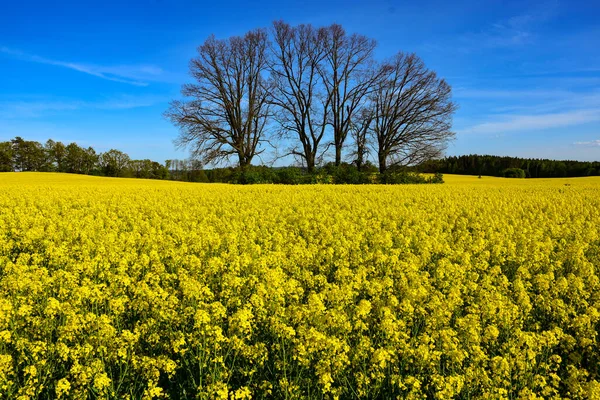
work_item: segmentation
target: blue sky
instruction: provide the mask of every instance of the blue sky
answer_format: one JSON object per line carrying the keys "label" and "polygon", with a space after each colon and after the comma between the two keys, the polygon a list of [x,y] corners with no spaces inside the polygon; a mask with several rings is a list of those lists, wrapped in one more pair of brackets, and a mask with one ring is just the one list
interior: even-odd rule
{"label": "blue sky", "polygon": [[399,50],[415,52],[435,71],[452,85],[454,100],[461,106],[453,121],[457,138],[447,151],[452,155],[475,153],[563,159],[600,160],[600,1],[420,1],[374,0],[262,2],[232,0],[219,2],[150,0],[137,2],[97,1],[34,2],[1,0],[0,25],[0,140],[7,140],[18,135],[30,140],[44,141],[49,138],[94,147],[101,152],[115,147],[137,158],[149,158],[160,161],[170,158],[184,158],[187,153],[172,146],[178,131],[161,116],[170,100],[179,96],[180,84],[191,81],[187,74],[188,61],[195,55],[195,48],[213,33],[220,38],[241,34],[252,28],[270,26],[273,20],[283,19],[293,24],[306,23],[325,25],[335,22],[343,25],[347,31],[366,35],[378,40],[377,58],[387,58]]}

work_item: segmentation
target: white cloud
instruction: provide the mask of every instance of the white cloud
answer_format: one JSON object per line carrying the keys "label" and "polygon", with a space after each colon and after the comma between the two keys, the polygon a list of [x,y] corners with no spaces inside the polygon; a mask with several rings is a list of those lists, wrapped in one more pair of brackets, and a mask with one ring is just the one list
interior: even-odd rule
{"label": "white cloud", "polygon": [[51,59],[13,49],[6,47],[0,47],[0,52],[17,59],[25,61],[62,67],[66,68],[107,80],[117,82],[138,86],[146,86],[149,84],[144,80],[155,79],[164,72],[158,67],[150,65],[135,65],[105,66],[73,62],[69,62]]}
{"label": "white cloud", "polygon": [[[596,109],[600,108],[600,91],[596,89],[592,91],[588,91],[552,90],[541,89],[521,90],[481,89],[457,88],[455,96],[458,99],[473,99],[480,100],[480,106],[484,102],[488,102],[490,112],[497,113],[516,113],[537,115],[540,114],[550,114],[569,111],[580,110]],[[502,100],[502,104],[497,102]]]}
{"label": "white cloud", "polygon": [[499,134],[507,132],[524,131],[533,131],[579,125],[591,122],[600,121],[600,109],[588,109],[581,110],[533,115],[509,115],[501,117],[494,121],[482,123],[462,130],[458,133],[469,134]]}
{"label": "white cloud", "polygon": [[582,141],[574,142],[574,145],[589,147],[600,147],[600,140],[592,140],[590,141]]}
{"label": "white cloud", "polygon": [[470,31],[458,37],[458,49],[454,40],[454,46],[445,47],[465,53],[483,49],[508,48],[516,48],[535,43],[539,36],[539,27],[551,20],[558,14],[558,3],[555,1],[550,1],[526,10],[522,13],[505,19],[500,20],[482,27],[479,31]]}
{"label": "white cloud", "polygon": [[475,99],[479,108],[487,108],[489,114],[481,119],[474,117],[475,121],[469,122],[463,119],[457,132],[467,134],[476,133],[494,135],[520,131],[533,131],[579,125],[591,122],[600,121],[600,91],[596,90],[583,92],[555,89],[523,89],[519,90],[501,89],[484,89],[458,88],[456,98],[461,99]]}
{"label": "white cloud", "polygon": [[457,98],[492,99],[511,99],[534,98],[546,99],[572,97],[580,94],[565,90],[542,90],[538,89],[524,90],[489,89],[475,89],[464,87],[459,87],[453,90],[454,94]]}
{"label": "white cloud", "polygon": [[44,99],[32,100],[0,101],[0,119],[22,119],[37,118],[62,112],[71,112],[79,110],[91,109],[100,110],[120,110],[147,107],[166,102],[168,99],[160,96],[119,96],[111,99],[92,101]]}

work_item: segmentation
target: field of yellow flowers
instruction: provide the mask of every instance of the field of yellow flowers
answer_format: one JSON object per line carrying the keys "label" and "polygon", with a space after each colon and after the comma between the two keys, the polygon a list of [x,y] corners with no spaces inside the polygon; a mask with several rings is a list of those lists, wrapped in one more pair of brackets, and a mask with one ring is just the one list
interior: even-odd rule
{"label": "field of yellow flowers", "polygon": [[444,185],[357,186],[309,185],[305,186],[197,184],[106,178],[45,173],[1,173],[0,178],[0,399],[195,398],[205,399],[292,398],[524,399],[543,398],[600,399],[600,178],[529,180],[446,176]]}

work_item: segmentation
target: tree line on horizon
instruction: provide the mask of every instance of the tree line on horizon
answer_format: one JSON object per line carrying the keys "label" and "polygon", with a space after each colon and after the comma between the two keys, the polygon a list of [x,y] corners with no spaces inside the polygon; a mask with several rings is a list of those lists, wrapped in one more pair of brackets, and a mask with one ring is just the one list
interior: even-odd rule
{"label": "tree line on horizon", "polygon": [[124,152],[114,149],[104,152],[98,152],[92,147],[83,148],[76,143],[66,145],[61,142],[50,139],[43,144],[36,141],[27,141],[19,136],[9,141],[0,142],[0,172],[56,172],[113,177],[171,180],[191,182],[251,184],[255,183],[310,184],[314,183],[355,184],[383,183],[388,184],[417,183],[443,183],[443,178],[439,174],[432,177],[426,177],[414,172],[391,170],[384,174],[379,174],[376,166],[370,163],[365,164],[362,173],[355,166],[345,163],[339,166],[329,163],[310,173],[304,168],[292,166],[284,167],[248,166],[244,168],[232,167],[205,169],[197,159],[168,159],[163,164],[148,159],[138,160],[132,159]]}
{"label": "tree line on horizon", "polygon": [[52,172],[58,172],[116,177],[129,177],[155,179],[168,179],[168,166],[148,159],[140,160],[131,159],[126,153],[115,149],[104,152],[98,152],[92,147],[81,147],[75,142],[66,145],[61,142],[50,139],[43,144],[39,142],[25,140],[19,136],[9,141],[0,142],[0,172],[25,171]]}
{"label": "tree line on horizon", "polygon": [[245,168],[267,150],[272,150],[275,159],[291,156],[311,174],[331,157],[338,168],[346,161],[362,171],[372,157],[381,174],[393,167],[412,166],[441,155],[455,135],[452,131],[452,117],[458,106],[452,102],[450,85],[427,67],[416,54],[401,52],[383,61],[375,60],[376,41],[361,34],[349,34],[338,24],[322,27],[302,24],[293,26],[283,21],[275,21],[270,29],[254,29],[241,36],[219,39],[211,36],[197,49],[198,55],[190,61],[189,68],[193,82],[182,86],[183,99],[172,101],[164,116],[180,129],[176,144],[191,151],[192,156],[204,165],[226,162],[233,158],[237,167]]}
{"label": "tree line on horizon", "polygon": [[9,141],[0,142],[0,172],[26,171],[71,173],[101,176],[175,180],[193,182],[264,183],[328,183],[376,183],[423,183],[423,179],[415,175],[411,176],[401,175],[407,172],[416,173],[504,176],[507,169],[522,169],[527,178],[600,176],[600,161],[586,162],[570,160],[554,160],[485,155],[475,155],[451,156],[439,159],[429,160],[409,168],[392,168],[386,173],[380,174],[376,165],[367,161],[359,175],[357,166],[343,162],[339,167],[332,162],[323,165],[310,174],[307,169],[291,166],[283,167],[251,166],[245,171],[232,167],[206,169],[200,161],[193,159],[169,159],[162,163],[147,159],[139,160],[131,159],[127,153],[114,149],[103,153],[97,151],[92,147],[82,147],[75,143],[66,144],[50,139],[43,144],[36,141],[27,141],[19,136]]}
{"label": "tree line on horizon", "polygon": [[505,176],[516,169],[522,170],[525,178],[579,177],[600,175],[600,161],[589,162],[570,160],[556,160],[512,157],[506,156],[482,155],[471,154],[473,155],[449,156],[444,158],[429,160],[418,166],[419,171],[427,173],[440,173],[468,175]]}

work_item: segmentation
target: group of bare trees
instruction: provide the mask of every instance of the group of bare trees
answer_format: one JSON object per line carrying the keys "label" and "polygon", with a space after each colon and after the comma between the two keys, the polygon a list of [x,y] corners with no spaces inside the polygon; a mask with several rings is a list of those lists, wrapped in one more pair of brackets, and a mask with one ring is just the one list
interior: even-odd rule
{"label": "group of bare trees", "polygon": [[344,151],[350,149],[347,156],[360,169],[373,156],[377,160],[381,172],[394,165],[411,165],[440,155],[454,135],[451,130],[452,116],[457,106],[451,101],[451,87],[434,72],[427,69],[421,59],[414,54],[399,53],[390,59],[378,63],[374,57],[377,42],[362,35],[346,33],[339,24],[318,28],[308,25],[293,26],[278,20],[270,30],[256,29],[242,36],[221,40],[210,37],[198,49],[198,56],[190,61],[190,71],[195,83],[183,85],[184,100],[172,102],[165,115],[181,130],[176,144],[191,149],[194,156],[205,164],[217,163],[234,156],[241,167],[249,165],[254,158],[271,146],[279,156],[292,155],[300,159],[310,173],[332,147],[336,166],[343,161]]}

